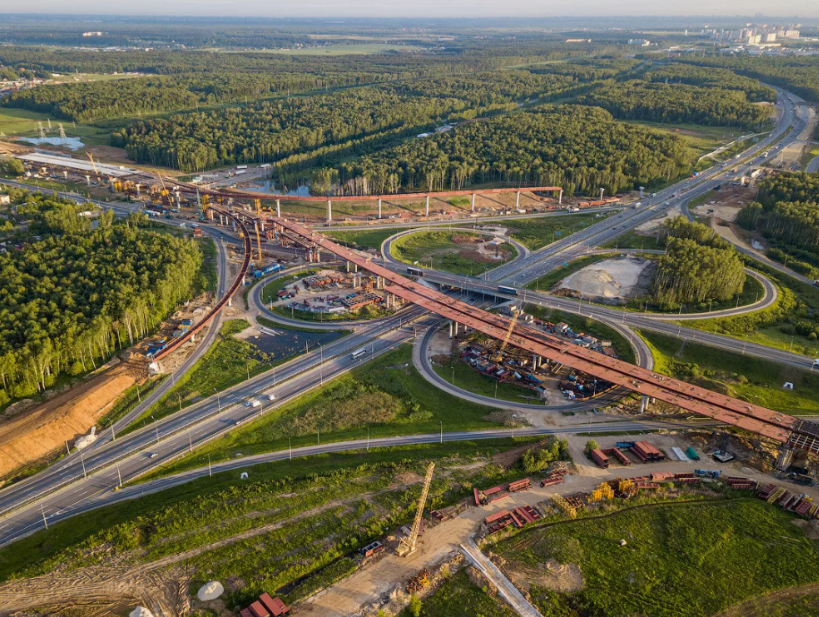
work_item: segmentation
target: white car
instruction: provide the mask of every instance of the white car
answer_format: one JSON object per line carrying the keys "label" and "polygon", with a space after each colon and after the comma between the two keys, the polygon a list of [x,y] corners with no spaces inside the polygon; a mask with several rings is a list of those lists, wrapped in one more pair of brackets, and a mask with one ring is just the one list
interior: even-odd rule
{"label": "white car", "polygon": [[274,401],[277,398],[275,394],[271,393],[267,395],[267,399],[270,401]]}

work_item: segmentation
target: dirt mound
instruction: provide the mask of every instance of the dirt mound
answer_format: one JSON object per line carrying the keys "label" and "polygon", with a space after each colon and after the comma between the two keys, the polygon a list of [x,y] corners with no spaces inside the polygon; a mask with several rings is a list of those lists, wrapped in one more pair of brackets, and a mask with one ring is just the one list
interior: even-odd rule
{"label": "dirt mound", "polygon": [[625,258],[623,259],[608,259],[588,266],[566,277],[559,285],[559,291],[578,294],[582,297],[589,297],[607,299],[622,299],[638,295],[645,285],[645,275],[651,267],[649,260],[638,258]]}
{"label": "dirt mound", "polygon": [[35,461],[60,448],[64,448],[66,440],[71,442],[78,436],[87,432],[113,405],[119,396],[135,382],[134,372],[126,365],[119,365],[50,400],[19,415],[0,425],[0,478],[25,464]]}

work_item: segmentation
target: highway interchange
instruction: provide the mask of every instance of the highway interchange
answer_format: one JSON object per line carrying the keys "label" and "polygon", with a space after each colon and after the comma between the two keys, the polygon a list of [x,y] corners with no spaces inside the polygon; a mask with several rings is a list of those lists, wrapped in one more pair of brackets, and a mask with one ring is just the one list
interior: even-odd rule
{"label": "highway interchange", "polygon": [[[441,320],[412,307],[391,317],[367,323],[326,326],[336,328],[354,328],[353,332],[321,348],[298,357],[270,371],[112,441],[107,433],[79,458],[75,453],[34,476],[0,491],[0,545],[4,545],[55,522],[98,507],[186,482],[206,474],[290,457],[288,450],[224,462],[114,491],[117,486],[184,455],[203,444],[264,413],[386,351],[436,327]],[[521,288],[565,262],[582,255],[675,206],[685,207],[686,203],[729,179],[731,161],[659,192],[639,209],[621,210],[579,232],[488,272],[485,280],[430,271],[425,278],[433,282],[497,296],[497,283]],[[811,359],[763,346],[679,326],[653,316],[632,313],[527,291],[525,301],[575,312],[621,326],[621,333],[633,327],[693,338],[704,343],[805,368]],[[803,130],[805,121],[798,97],[778,89],[781,113],[772,134],[742,154],[742,165],[757,165],[764,161],[761,153],[768,148],[773,155],[788,144]],[[450,433],[443,427],[440,435],[412,435],[371,441],[369,447],[491,437],[516,434],[537,434],[578,430],[574,428],[484,431],[477,433]],[[292,457],[367,447],[362,440],[293,449]],[[597,422],[583,425],[582,431],[641,430],[652,426],[644,422]],[[220,294],[227,287],[224,243],[232,238],[216,227],[202,227],[217,235]],[[173,384],[168,378],[160,388],[114,427],[114,433],[143,412]],[[272,390],[275,384],[276,400],[260,408],[248,408],[241,403],[249,397]],[[192,358],[198,358],[209,347],[219,329],[214,322]],[[133,209],[126,204],[98,203],[124,214]],[[465,225],[489,221],[496,223],[501,217],[484,218],[462,220]],[[261,285],[257,285],[250,296],[254,305],[259,306]],[[367,347],[364,357],[352,359],[351,351]],[[189,358],[176,374],[182,375],[195,361]],[[76,200],[77,194],[66,193],[61,195]],[[405,270],[405,265],[391,264]]]}

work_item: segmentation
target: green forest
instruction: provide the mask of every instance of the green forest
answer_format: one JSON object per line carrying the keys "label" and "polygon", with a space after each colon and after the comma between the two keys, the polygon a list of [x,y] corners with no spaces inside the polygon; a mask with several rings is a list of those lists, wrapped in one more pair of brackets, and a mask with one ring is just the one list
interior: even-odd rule
{"label": "green forest", "polygon": [[28,220],[47,236],[0,255],[0,380],[0,403],[27,396],[53,385],[61,372],[76,375],[93,369],[113,352],[149,333],[176,305],[204,283],[200,279],[201,253],[193,241],[140,228],[143,218],[134,214],[127,220],[114,222],[110,213],[100,216],[98,228],[92,230],[87,217],[81,217],[72,203],[53,197],[17,191],[18,217]]}
{"label": "green forest", "polygon": [[746,205],[740,212],[737,219],[738,224],[749,230],[761,232],[771,245],[767,252],[768,256],[787,265],[804,276],[819,277],[819,173],[786,172],[765,178],[760,183],[756,201]]}
{"label": "green forest", "polygon": [[675,178],[689,169],[689,155],[685,144],[681,139],[636,126],[616,122],[608,112],[598,108],[575,106],[540,106],[530,113],[519,113],[464,125],[445,133],[414,140],[400,146],[362,157],[357,161],[341,166],[339,180],[345,189],[368,189],[372,192],[394,192],[400,190],[435,190],[460,189],[473,184],[500,182],[534,186],[562,186],[567,193],[594,194],[602,186],[611,194],[632,188],[636,183],[651,187]]}
{"label": "green forest", "polygon": [[732,245],[723,239],[712,229],[702,224],[689,222],[682,216],[664,222],[661,228],[661,235],[666,238],[666,253],[660,257],[653,285],[654,300],[666,308],[677,308],[680,304],[699,303],[709,300],[723,301],[734,297],[742,291],[746,275],[739,255]]}
{"label": "green forest", "polygon": [[704,125],[736,126],[748,129],[759,129],[772,113],[772,108],[750,104],[744,90],[733,90],[722,87],[704,87],[682,83],[669,84],[657,82],[651,83],[638,80],[623,82],[611,82],[596,88],[578,99],[578,103],[599,106],[611,112],[616,118],[667,123],[690,123]]}

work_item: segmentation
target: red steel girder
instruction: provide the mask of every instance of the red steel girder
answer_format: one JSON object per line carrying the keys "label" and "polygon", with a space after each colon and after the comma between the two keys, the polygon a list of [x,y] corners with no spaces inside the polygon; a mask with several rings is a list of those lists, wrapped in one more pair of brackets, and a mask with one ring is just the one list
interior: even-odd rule
{"label": "red steel girder", "polygon": [[[538,330],[516,324],[509,342],[515,346],[601,378],[636,392],[671,403],[680,407],[766,436],[783,443],[787,441],[797,420],[792,417],[665,376],[563,341]],[[294,222],[276,218],[273,222],[333,253],[356,264],[393,283],[389,291],[426,309],[500,339],[505,337],[510,321],[462,302],[394,273],[386,268],[328,240],[318,233]]]}

